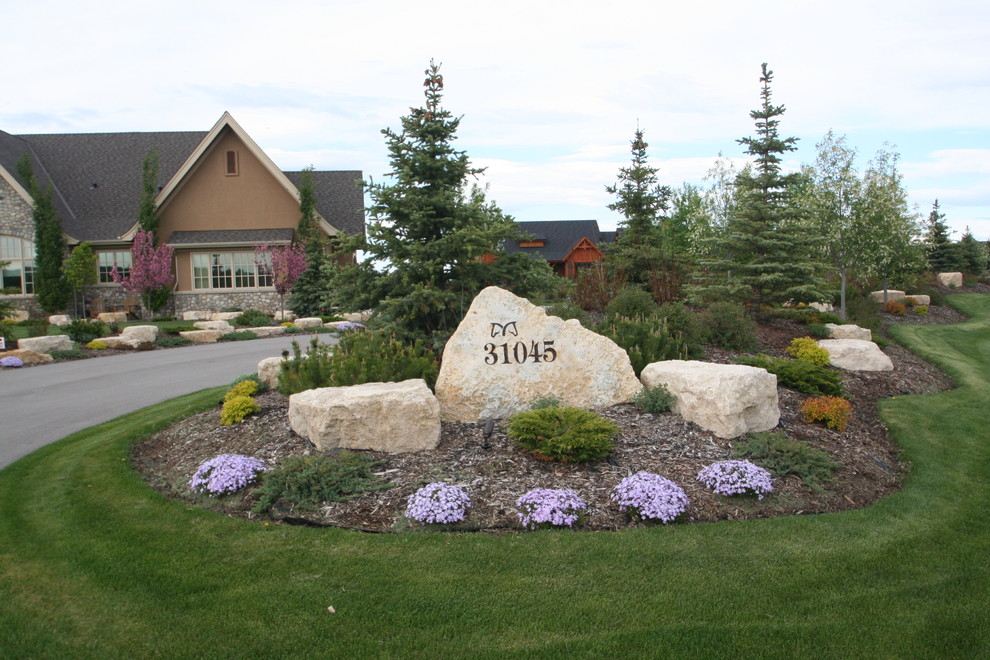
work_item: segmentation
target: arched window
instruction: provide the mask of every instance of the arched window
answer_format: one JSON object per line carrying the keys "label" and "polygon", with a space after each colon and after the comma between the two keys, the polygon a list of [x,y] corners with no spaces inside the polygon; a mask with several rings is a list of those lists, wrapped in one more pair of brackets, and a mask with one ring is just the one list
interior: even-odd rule
{"label": "arched window", "polygon": [[7,295],[28,294],[33,293],[35,262],[35,247],[32,241],[16,237],[6,236],[0,236],[0,262],[4,262],[2,270],[2,281],[0,281],[0,292]]}

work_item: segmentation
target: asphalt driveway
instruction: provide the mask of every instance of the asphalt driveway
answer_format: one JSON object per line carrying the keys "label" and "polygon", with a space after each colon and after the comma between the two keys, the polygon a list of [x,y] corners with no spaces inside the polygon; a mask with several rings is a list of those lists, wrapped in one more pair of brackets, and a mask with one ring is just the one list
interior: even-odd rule
{"label": "asphalt driveway", "polygon": [[[258,362],[267,357],[281,356],[283,349],[291,348],[292,337],[275,338],[221,343],[118,355],[25,368],[0,370],[0,467],[6,466],[28,453],[77,431],[159,402],[202,389],[228,383],[239,376],[256,371]],[[333,334],[317,335],[327,344],[335,341]],[[309,335],[298,340],[302,346],[308,345]]]}

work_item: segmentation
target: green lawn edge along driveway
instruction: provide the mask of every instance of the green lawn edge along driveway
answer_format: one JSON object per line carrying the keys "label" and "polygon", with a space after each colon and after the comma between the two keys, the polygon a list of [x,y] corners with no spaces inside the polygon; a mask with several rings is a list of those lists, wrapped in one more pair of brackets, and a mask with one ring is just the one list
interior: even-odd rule
{"label": "green lawn edge along driveway", "polygon": [[182,417],[216,404],[220,389],[208,390],[160,404],[75,434],[23,458],[0,473],[0,657],[136,658],[373,657],[504,657],[990,658],[990,295],[951,295],[950,302],[972,318],[955,326],[898,326],[895,338],[951,373],[958,388],[937,395],[899,397],[882,402],[882,413],[913,468],[903,490],[863,510],[756,521],[673,525],[617,532],[545,531],[503,535],[431,533],[376,534],[270,525],[233,519],[163,498],[147,488],[127,462],[133,441]]}

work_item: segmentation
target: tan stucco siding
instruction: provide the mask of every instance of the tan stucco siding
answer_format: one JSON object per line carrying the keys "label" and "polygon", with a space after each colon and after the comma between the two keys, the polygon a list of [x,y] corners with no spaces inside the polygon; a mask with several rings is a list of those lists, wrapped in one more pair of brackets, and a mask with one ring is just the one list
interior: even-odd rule
{"label": "tan stucco siding", "polygon": [[[163,206],[160,217],[160,241],[167,242],[174,231],[191,231],[290,228],[296,228],[299,216],[298,200],[286,190],[249,150],[233,131],[227,129],[218,137],[213,146],[190,171],[186,178]],[[238,174],[233,176],[226,175],[226,152],[236,150],[238,159]]]}
{"label": "tan stucco siding", "polygon": [[176,289],[180,291],[192,291],[192,273],[190,252],[177,250],[175,254],[176,262],[176,275],[177,285]]}

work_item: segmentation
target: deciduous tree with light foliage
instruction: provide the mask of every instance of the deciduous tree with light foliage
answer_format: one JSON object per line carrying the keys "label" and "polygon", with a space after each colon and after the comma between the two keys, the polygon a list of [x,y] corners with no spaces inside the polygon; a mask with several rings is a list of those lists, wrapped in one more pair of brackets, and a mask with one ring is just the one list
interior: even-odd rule
{"label": "deciduous tree with light foliage", "polygon": [[281,246],[270,246],[266,244],[255,246],[255,262],[259,277],[270,276],[275,289],[280,298],[280,308],[283,320],[285,311],[284,300],[285,295],[290,292],[307,268],[307,258],[305,248],[300,243],[292,243]]}
{"label": "deciduous tree with light foliage", "polygon": [[128,276],[121,276],[115,265],[111,271],[111,278],[125,290],[137,294],[140,298],[145,314],[152,314],[163,306],[168,296],[162,296],[160,292],[169,290],[175,281],[172,271],[174,251],[171,245],[154,246],[155,240],[153,233],[140,229],[136,234],[131,249],[132,263]]}

